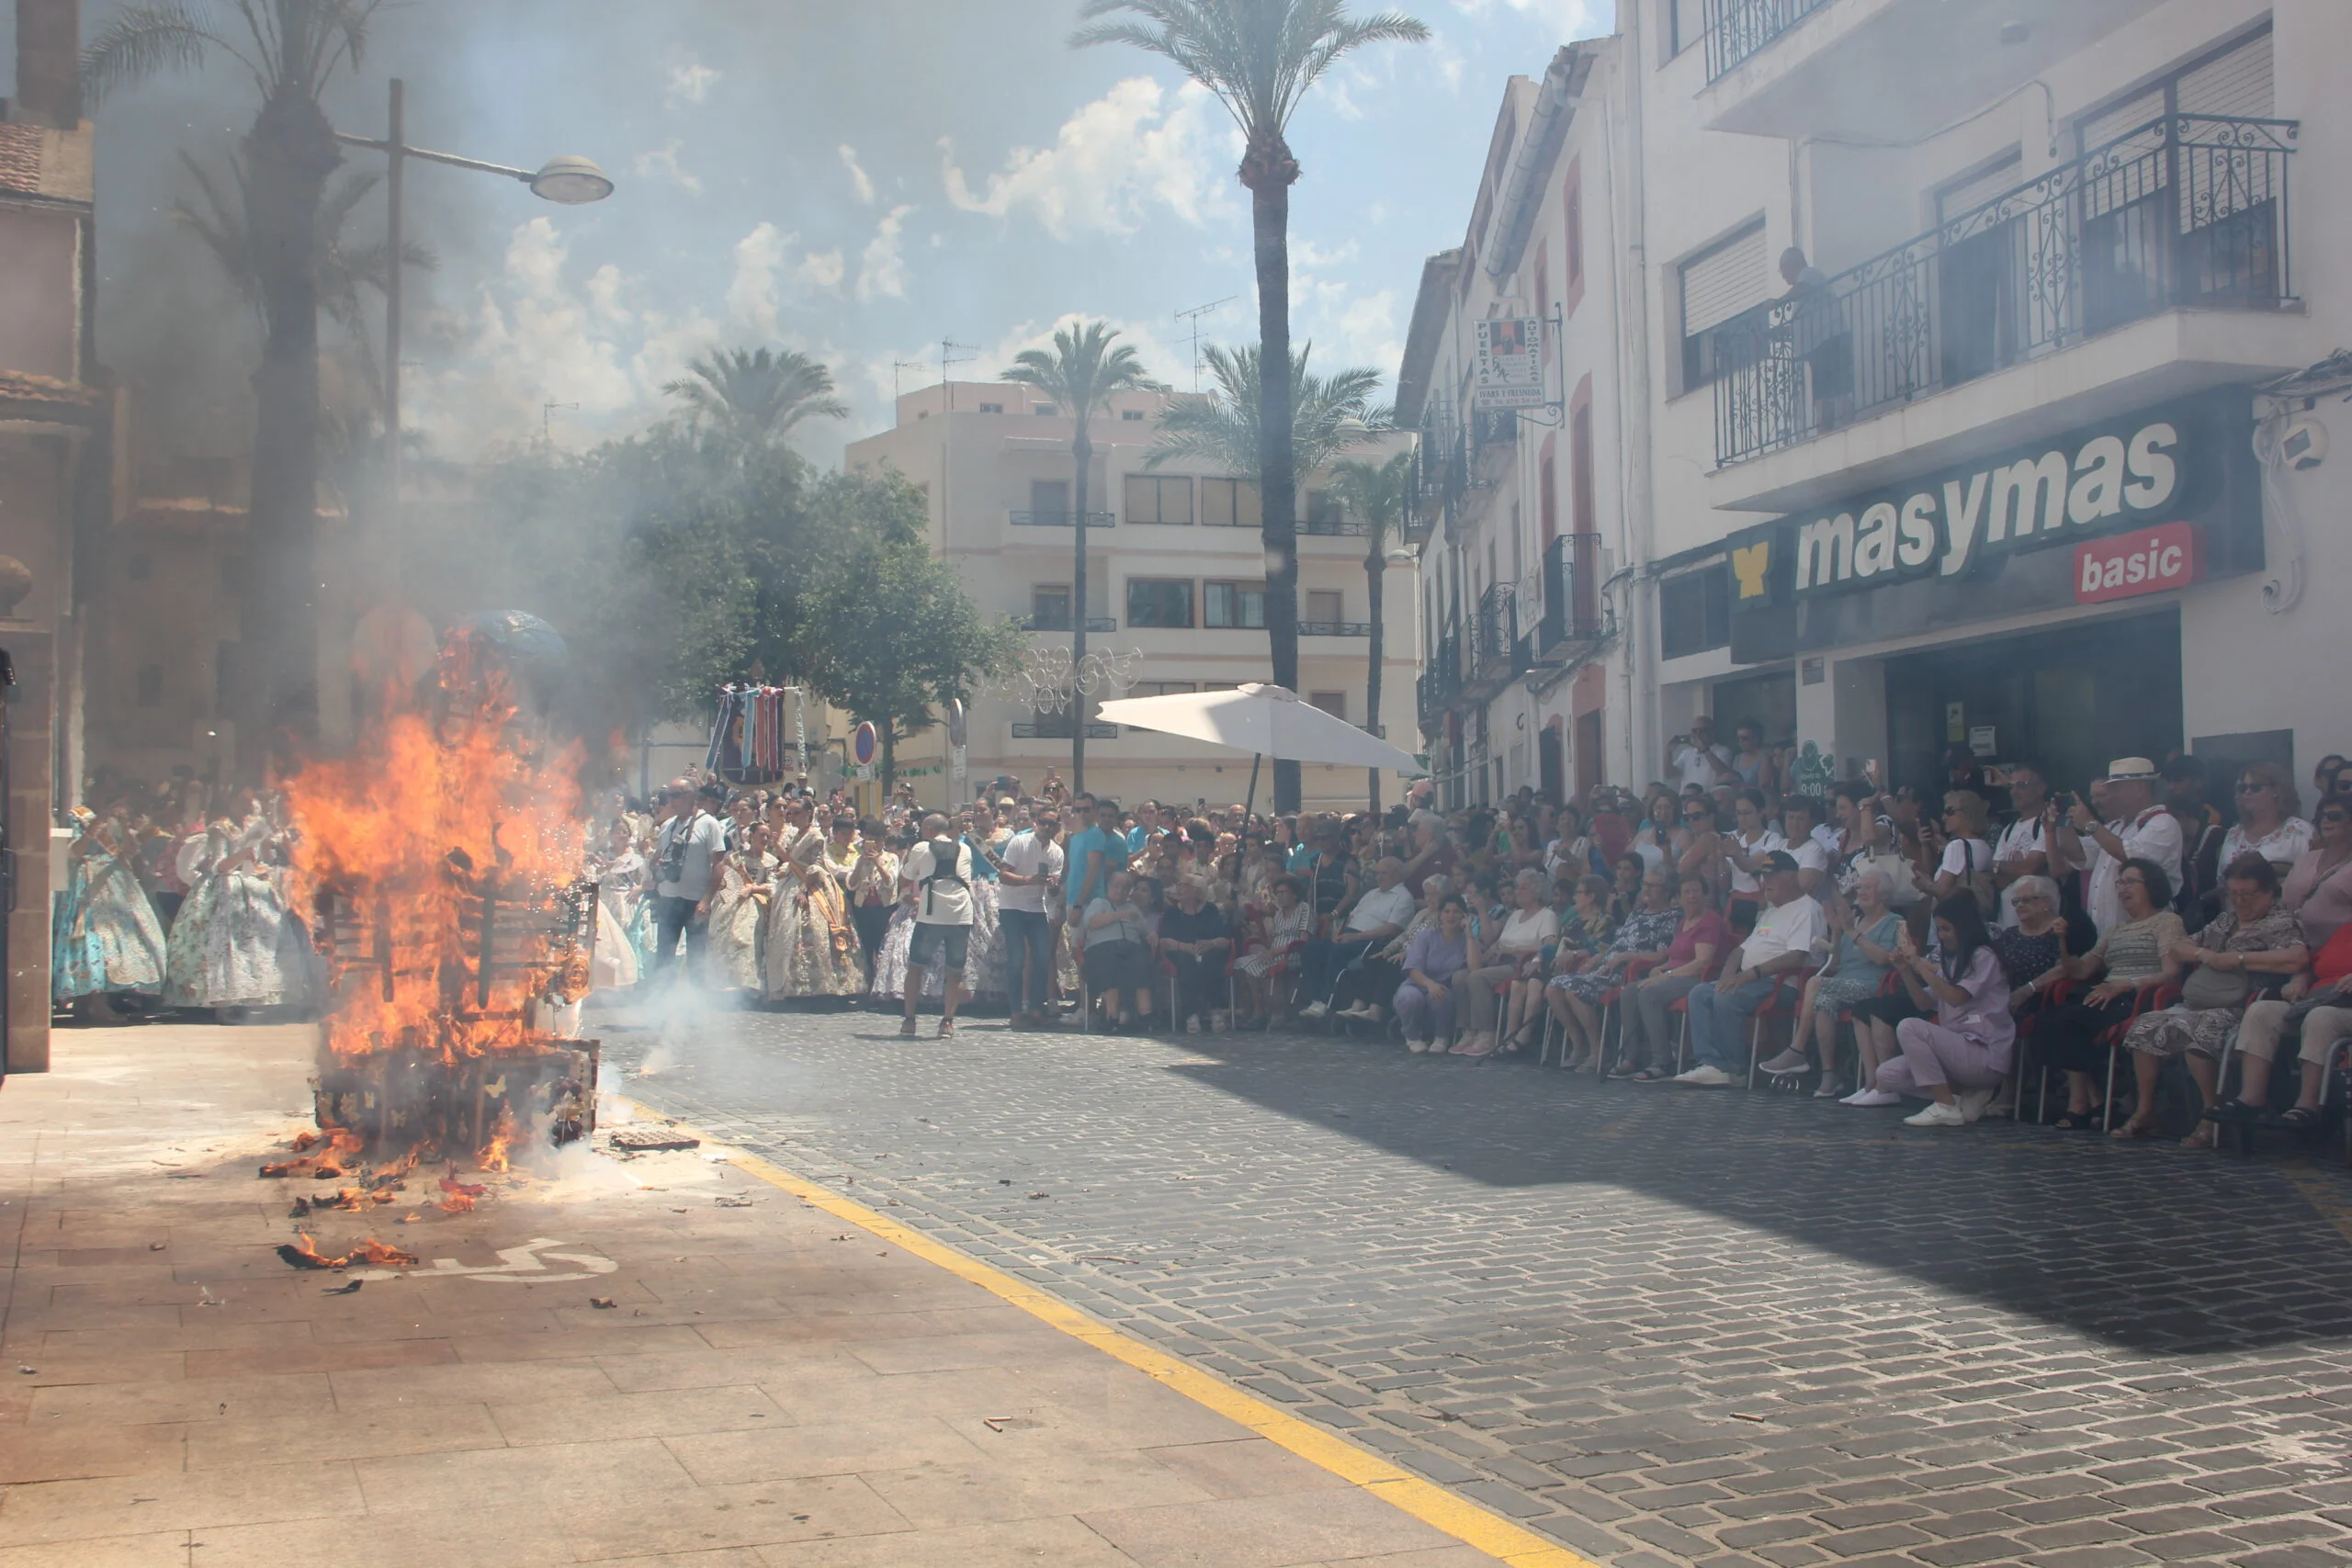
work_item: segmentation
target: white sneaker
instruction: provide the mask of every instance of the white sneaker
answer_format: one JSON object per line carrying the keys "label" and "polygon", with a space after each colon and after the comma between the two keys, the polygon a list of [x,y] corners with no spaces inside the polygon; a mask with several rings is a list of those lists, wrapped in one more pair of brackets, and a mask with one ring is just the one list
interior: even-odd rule
{"label": "white sneaker", "polygon": [[1965,1122],[1973,1123],[1983,1116],[1997,1093],[1996,1089],[1977,1089],[1960,1092],[1957,1097],[1959,1108]]}
{"label": "white sneaker", "polygon": [[1300,1010],[1300,1017],[1317,1020],[1325,1018],[1330,1010],[1328,1001],[1318,1000],[1310,1003]]}
{"label": "white sneaker", "polygon": [[1891,1092],[1868,1088],[1845,1098],[1840,1103],[1861,1108],[1877,1108],[1899,1105],[1903,1102],[1900,1096]]}
{"label": "white sneaker", "polygon": [[1971,1118],[1965,1115],[1958,1105],[1932,1101],[1923,1110],[1904,1119],[1904,1125],[1923,1128],[1963,1126]]}
{"label": "white sneaker", "polygon": [[1690,1087],[1726,1087],[1735,1081],[1729,1074],[1711,1065],[1702,1064],[1674,1077],[1673,1082]]}
{"label": "white sneaker", "polygon": [[1208,1023],[1209,1032],[1220,1034],[1228,1032],[1231,1026],[1231,1014],[1225,1010],[1216,1010],[1211,1013]]}
{"label": "white sneaker", "polygon": [[1184,1032],[1187,1035],[1196,1035],[1203,1032],[1203,1028],[1199,1017],[1195,1016],[1187,1020]]}

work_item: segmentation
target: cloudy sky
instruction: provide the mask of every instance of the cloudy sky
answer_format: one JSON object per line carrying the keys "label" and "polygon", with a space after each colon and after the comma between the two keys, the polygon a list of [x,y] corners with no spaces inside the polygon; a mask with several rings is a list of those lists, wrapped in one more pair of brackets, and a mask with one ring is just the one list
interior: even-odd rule
{"label": "cloudy sky", "polygon": [[[1207,341],[1238,341],[1254,327],[1246,196],[1231,176],[1239,146],[1221,107],[1157,60],[1125,49],[1067,49],[1078,0],[673,0],[659,6],[590,0],[411,0],[383,15],[363,72],[338,91],[334,112],[345,128],[380,135],[386,77],[406,78],[412,141],[475,157],[529,165],[556,152],[594,156],[620,182],[607,203],[565,209],[480,175],[412,166],[412,230],[439,255],[409,340],[411,419],[452,457],[548,429],[571,446],[639,426],[661,411],[661,384],[713,344],[781,344],[815,353],[833,367],[854,415],[809,444],[818,457],[888,422],[891,389],[935,381],[943,338],[968,346],[956,377],[985,378],[1070,311],[1107,317],[1136,339],[1160,378],[1189,385],[1192,347],[1177,311],[1234,297],[1202,321]],[[1294,196],[1295,331],[1315,341],[1318,362],[1374,365],[1393,377],[1422,257],[1459,241],[1504,79],[1541,73],[1558,44],[1606,28],[1610,0],[1402,0],[1437,33],[1426,46],[1380,46],[1341,65],[1293,126],[1305,175]],[[210,362],[249,326],[167,213],[188,188],[179,152],[219,159],[251,112],[243,82],[223,70],[127,92],[103,108],[100,149],[103,352],[149,379],[186,378],[179,354]],[[111,6],[90,0],[92,29]]]}

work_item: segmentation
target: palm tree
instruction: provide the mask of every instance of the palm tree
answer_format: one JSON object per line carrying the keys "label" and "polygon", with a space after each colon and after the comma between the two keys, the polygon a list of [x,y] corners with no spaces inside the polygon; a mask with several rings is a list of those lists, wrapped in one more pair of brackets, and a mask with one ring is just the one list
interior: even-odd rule
{"label": "palm tree", "polygon": [[235,699],[240,738],[251,745],[281,723],[304,735],[315,727],[317,649],[315,552],[319,476],[319,217],[329,179],[343,159],[320,97],[337,71],[357,67],[365,50],[369,22],[382,0],[164,0],[119,11],[83,56],[83,85],[93,98],[169,70],[195,68],[223,53],[245,70],[261,102],[243,149],[249,175],[245,218],[266,333],[256,375],[251,513],[254,570],[246,638],[257,663]]}
{"label": "palm tree", "polygon": [[[1363,561],[1368,591],[1369,632],[1366,710],[1370,726],[1379,726],[1385,648],[1384,610],[1386,541],[1394,535],[1400,535],[1414,492],[1414,455],[1409,449],[1398,452],[1383,465],[1356,461],[1340,463],[1333,470],[1330,488],[1347,512],[1361,519],[1367,526],[1366,551]],[[1369,807],[1375,815],[1381,810],[1379,770],[1369,770]]]}
{"label": "palm tree", "polygon": [[[383,181],[379,174],[348,172],[327,190],[318,211],[316,243],[318,307],[345,332],[358,368],[350,380],[370,399],[381,391],[381,379],[362,302],[366,292],[385,293],[390,281],[388,243],[355,243],[345,233],[356,209]],[[196,186],[194,197],[174,203],[172,219],[196,234],[214,257],[243,302],[253,309],[265,330],[262,274],[248,218],[252,185],[243,158],[232,155],[225,182],[183,149],[178,156]],[[403,245],[403,264],[424,272],[437,268],[437,258],[429,246],[411,240]]]}
{"label": "palm tree", "polygon": [[[1347,0],[1085,0],[1080,16],[1092,19],[1124,14],[1127,19],[1083,27],[1070,39],[1073,47],[1125,42],[1162,56],[1217,96],[1236,120],[1245,143],[1238,178],[1251,193],[1261,357],[1261,402],[1266,411],[1257,467],[1262,506],[1262,536],[1268,562],[1267,620],[1275,682],[1295,690],[1297,682],[1295,464],[1288,404],[1291,389],[1279,371],[1291,361],[1287,238],[1289,191],[1301,171],[1285,137],[1289,122],[1311,85],[1335,62],[1355,50],[1377,41],[1424,41],[1430,34],[1423,23],[1394,11],[1361,18],[1348,16]],[[1302,782],[1297,763],[1276,761],[1274,789],[1277,811],[1296,811]]]}
{"label": "palm tree", "polygon": [[[1159,436],[1147,460],[1148,468],[1179,458],[1214,463],[1237,478],[1257,471],[1262,446],[1261,354],[1254,344],[1233,349],[1210,346],[1203,354],[1218,389],[1213,394],[1176,398],[1159,421]],[[1383,377],[1369,367],[1346,368],[1327,378],[1310,374],[1311,343],[1294,355],[1286,400],[1293,419],[1289,446],[1295,456],[1295,472],[1311,477],[1340,454],[1359,445],[1388,424],[1391,411],[1370,401]]]}
{"label": "palm tree", "polygon": [[840,419],[849,414],[848,406],[836,397],[830,371],[823,364],[797,351],[763,348],[714,351],[689,363],[689,376],[666,382],[662,390],[684,403],[690,423],[699,429],[707,424],[719,442],[735,453],[746,455],[782,441],[799,422],[811,417]]}
{"label": "palm tree", "polygon": [[[1053,351],[1023,350],[999,379],[1034,387],[1073,420],[1073,575],[1071,597],[1072,669],[1086,658],[1088,519],[1091,455],[1091,421],[1120,391],[1165,391],[1166,387],[1148,378],[1132,345],[1114,343],[1119,334],[1105,322],[1098,321],[1056,330]],[[1084,790],[1084,749],[1087,717],[1084,695],[1074,691],[1072,708],[1072,792]]]}

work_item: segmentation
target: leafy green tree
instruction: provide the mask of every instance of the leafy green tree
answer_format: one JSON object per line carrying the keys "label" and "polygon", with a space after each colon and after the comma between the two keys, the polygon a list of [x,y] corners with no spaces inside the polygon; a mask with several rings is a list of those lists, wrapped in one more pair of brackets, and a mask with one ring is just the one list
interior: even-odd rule
{"label": "leafy green tree", "polygon": [[371,19],[383,0],[162,0],[119,10],[84,54],[83,84],[93,99],[169,70],[191,69],[220,54],[244,68],[261,102],[242,146],[248,176],[244,218],[266,332],[254,383],[257,402],[250,511],[254,576],[245,636],[261,666],[233,697],[241,738],[250,744],[280,725],[307,735],[316,724],[317,622],[315,555],[319,480],[319,229],[327,184],[343,157],[320,98],[338,71],[358,66]]}
{"label": "leafy green tree", "polygon": [[[1091,457],[1091,421],[1105,409],[1112,394],[1123,391],[1167,389],[1148,378],[1131,345],[1114,343],[1118,333],[1100,321],[1056,331],[1053,352],[1023,350],[1000,379],[1037,389],[1073,419],[1073,517],[1072,656],[1074,667],[1086,658],[1088,529]],[[1072,789],[1083,791],[1087,704],[1082,694],[1075,699],[1072,718]]]}
{"label": "leafy green tree", "polygon": [[[1019,626],[988,622],[963,592],[956,569],[933,556],[922,539],[876,536],[866,537],[823,570],[808,587],[802,619],[805,635],[797,662],[803,681],[830,703],[876,725],[880,736],[883,782],[886,791],[896,785],[896,742],[933,722],[932,708],[954,698],[967,698],[978,679],[1011,672],[1025,639]],[[907,502],[920,519],[922,500],[908,485]]]}
{"label": "leafy green tree", "polygon": [[[1369,622],[1366,710],[1371,726],[1380,724],[1385,649],[1385,582],[1388,540],[1402,537],[1403,525],[1409,513],[1414,488],[1414,453],[1406,449],[1379,465],[1358,461],[1340,462],[1333,469],[1329,488],[1349,514],[1363,522],[1367,530],[1363,564],[1368,590]],[[1381,808],[1379,770],[1369,770],[1369,807],[1376,814]]]}
{"label": "leafy green tree", "polygon": [[689,363],[689,375],[665,383],[662,390],[684,403],[690,426],[740,455],[754,454],[782,442],[806,418],[846,418],[848,406],[833,395],[834,385],[828,367],[797,351],[760,348],[755,351],[740,348],[709,353]]}
{"label": "leafy green tree", "polygon": [[[1375,41],[1424,41],[1430,35],[1423,23],[1396,12],[1352,18],[1345,0],[1084,0],[1084,18],[1124,17],[1082,28],[1071,39],[1073,47],[1125,42],[1165,58],[1219,97],[1238,125],[1245,145],[1238,178],[1250,191],[1260,321],[1261,427],[1258,466],[1268,572],[1267,619],[1275,682],[1295,690],[1297,684],[1295,479],[1289,382],[1280,371],[1291,362],[1288,224],[1289,190],[1301,173],[1285,134],[1293,116],[1314,83],[1341,57]],[[1297,810],[1302,780],[1297,763],[1277,761],[1274,792],[1277,811]]]}

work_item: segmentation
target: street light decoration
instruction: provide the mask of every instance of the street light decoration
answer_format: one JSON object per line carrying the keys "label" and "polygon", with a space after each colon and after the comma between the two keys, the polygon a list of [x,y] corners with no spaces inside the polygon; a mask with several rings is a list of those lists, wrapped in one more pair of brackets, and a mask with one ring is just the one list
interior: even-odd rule
{"label": "street light decoration", "polygon": [[1081,695],[1091,699],[1107,692],[1123,692],[1133,686],[1145,655],[1140,649],[1091,650],[1083,659],[1074,660],[1068,645],[1045,645],[1026,649],[1022,666],[1002,682],[1006,696],[1039,713],[1066,711]]}

